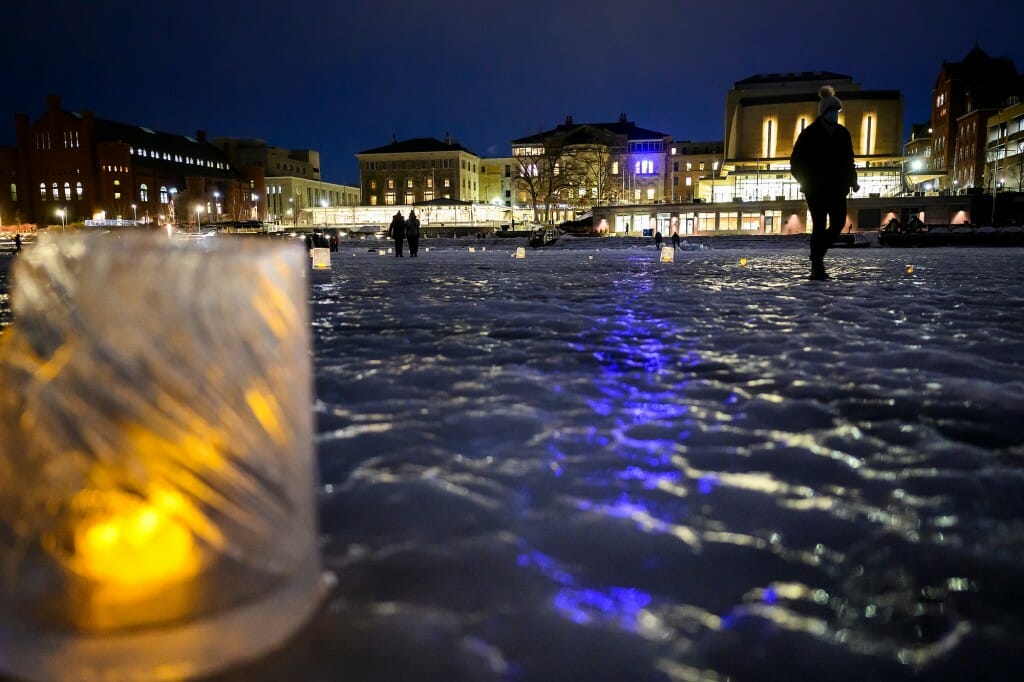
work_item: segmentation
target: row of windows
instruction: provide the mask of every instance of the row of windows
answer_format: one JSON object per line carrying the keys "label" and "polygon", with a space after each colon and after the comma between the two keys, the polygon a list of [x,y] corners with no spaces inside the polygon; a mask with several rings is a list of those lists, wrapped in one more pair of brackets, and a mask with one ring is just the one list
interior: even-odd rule
{"label": "row of windows", "polygon": [[628,146],[629,152],[661,152],[664,148],[664,141],[638,141],[636,142],[629,142]]}
{"label": "row of windows", "polygon": [[[63,184],[64,200],[69,202],[72,198],[72,189],[70,181]],[[51,186],[52,198],[55,201],[60,200],[60,188],[58,182],[53,182]],[[44,202],[48,200],[47,191],[47,187],[45,182],[41,182],[39,186],[40,196],[40,200]],[[82,181],[77,181],[75,187],[75,191],[77,199],[82,200],[84,193],[84,189]],[[16,194],[14,185],[12,183],[12,195]]]}
{"label": "row of windows", "polygon": [[[432,189],[434,186],[434,178],[430,177],[425,177],[425,187]],[[386,178],[386,185],[387,189],[395,189],[395,182],[394,178]],[[451,187],[451,179],[446,177],[442,179],[442,183],[445,188]],[[412,178],[406,178],[406,188],[410,189],[414,187],[414,182]],[[370,179],[369,184],[371,190],[377,190],[377,183],[376,179]],[[465,178],[463,181],[463,185],[465,185]]]}
{"label": "row of windows", "polygon": [[131,155],[136,155],[141,157],[157,159],[190,165],[195,165],[219,169],[227,169],[227,164],[222,162],[205,159],[194,158],[190,156],[182,156],[178,154],[172,154],[165,152],[158,152],[154,150],[148,150],[141,148],[130,147],[129,151]]}
{"label": "row of windows", "polygon": [[[383,161],[369,161],[365,162],[365,169],[369,171],[382,170],[423,169],[449,169],[454,168],[454,159],[434,159],[429,161],[425,160]],[[465,169],[467,163],[463,158],[462,163],[462,168]],[[472,166],[474,173],[476,169],[475,162]]]}
{"label": "row of windows", "polygon": [[[397,196],[395,192],[386,192],[384,196],[384,205],[395,205],[397,201]],[[406,193],[404,199],[406,205],[411,205],[417,202],[415,193]],[[434,193],[431,191],[425,191],[423,194],[423,201],[430,201],[434,199]],[[370,206],[378,206],[378,195],[370,195]],[[445,199],[451,199],[451,193],[445,193],[441,195]]]}

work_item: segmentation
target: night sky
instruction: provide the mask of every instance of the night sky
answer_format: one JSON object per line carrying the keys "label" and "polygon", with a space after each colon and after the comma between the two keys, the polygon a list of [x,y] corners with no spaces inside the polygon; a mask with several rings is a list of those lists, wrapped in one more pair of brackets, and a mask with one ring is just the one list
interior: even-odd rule
{"label": "night sky", "polygon": [[5,72],[0,110],[0,144],[14,144],[13,114],[41,115],[47,93],[58,93],[66,110],[92,109],[98,116],[180,134],[206,129],[210,136],[257,137],[277,146],[320,149],[325,180],[357,184],[358,173],[353,153],[403,138],[451,135],[479,156],[509,155],[509,140],[555,126],[571,114],[576,122],[616,120],[622,111],[641,126],[669,133],[677,140],[722,140],[725,94],[734,82],[758,73],[827,70],[850,75],[866,89],[898,89],[904,94],[906,138],[910,123],[928,120],[931,90],[943,60],[958,61],[978,42],[991,56],[1008,56],[1024,70],[1024,3],[999,0],[908,2],[889,0],[788,2],[720,0],[700,4],[684,0],[396,0],[381,3],[314,0],[180,1],[176,3],[113,0],[69,2],[9,0],[0,23],[0,52]]}

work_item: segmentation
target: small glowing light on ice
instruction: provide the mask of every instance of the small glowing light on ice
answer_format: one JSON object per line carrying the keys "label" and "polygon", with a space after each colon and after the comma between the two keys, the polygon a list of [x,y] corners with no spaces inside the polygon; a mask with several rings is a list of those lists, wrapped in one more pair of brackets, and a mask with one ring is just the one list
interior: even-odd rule
{"label": "small glowing light on ice", "polygon": [[674,248],[666,246],[661,248],[660,257],[660,263],[670,263],[674,262]]}
{"label": "small glowing light on ice", "polygon": [[525,251],[525,247],[520,246],[516,248],[515,257],[518,259],[525,259],[526,255]]}
{"label": "small glowing light on ice", "polygon": [[913,274],[914,270],[914,265],[910,264],[906,264],[906,273],[909,274]]}
{"label": "small glowing light on ice", "polygon": [[745,267],[747,264],[747,258],[745,257],[741,257],[739,262],[741,267]]}

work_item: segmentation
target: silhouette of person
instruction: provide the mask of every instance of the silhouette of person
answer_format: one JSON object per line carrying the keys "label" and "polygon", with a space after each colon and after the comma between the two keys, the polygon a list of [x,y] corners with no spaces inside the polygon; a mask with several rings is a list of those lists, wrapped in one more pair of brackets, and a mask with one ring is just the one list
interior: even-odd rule
{"label": "silhouette of person", "polygon": [[406,221],[406,235],[409,245],[410,257],[417,257],[418,249],[420,222],[415,214],[414,210],[410,210],[409,215]]}
{"label": "silhouette of person", "polygon": [[673,249],[678,249],[680,244],[679,225],[679,220],[678,216],[673,216],[670,223],[671,227],[671,240],[673,245]]}
{"label": "silhouette of person", "polygon": [[847,217],[847,196],[851,188],[856,192],[860,189],[854,163],[854,156],[850,132],[837,121],[842,104],[831,85],[825,85],[819,91],[818,118],[801,132],[794,146],[790,161],[792,173],[805,195],[812,222],[812,232],[810,244],[811,274],[809,279],[820,280],[829,279],[823,260],[828,249],[845,226]]}
{"label": "silhouette of person", "polygon": [[21,234],[16,234],[14,242],[15,250],[16,253],[20,253],[22,246]]}
{"label": "silhouette of person", "polygon": [[660,230],[656,230],[654,237],[655,243],[657,249],[660,250],[662,246],[663,238],[661,234]]}
{"label": "silhouette of person", "polygon": [[395,243],[395,247],[396,257],[403,257],[403,244],[406,234],[406,223],[400,211],[393,216],[388,233],[389,237],[393,239]]}

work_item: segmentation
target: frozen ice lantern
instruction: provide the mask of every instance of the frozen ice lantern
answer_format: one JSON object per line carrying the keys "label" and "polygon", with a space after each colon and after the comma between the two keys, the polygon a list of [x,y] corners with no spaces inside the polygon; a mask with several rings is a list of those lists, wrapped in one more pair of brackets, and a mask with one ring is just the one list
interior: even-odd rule
{"label": "frozen ice lantern", "polygon": [[175,242],[163,236],[131,234],[119,239],[100,236],[44,237],[14,264],[12,301],[16,321],[0,338],[0,672],[30,679],[118,680],[189,678],[268,652],[309,618],[322,594],[314,508],[315,474],[312,441],[310,345],[305,277],[308,256],[300,246],[239,239]]}

